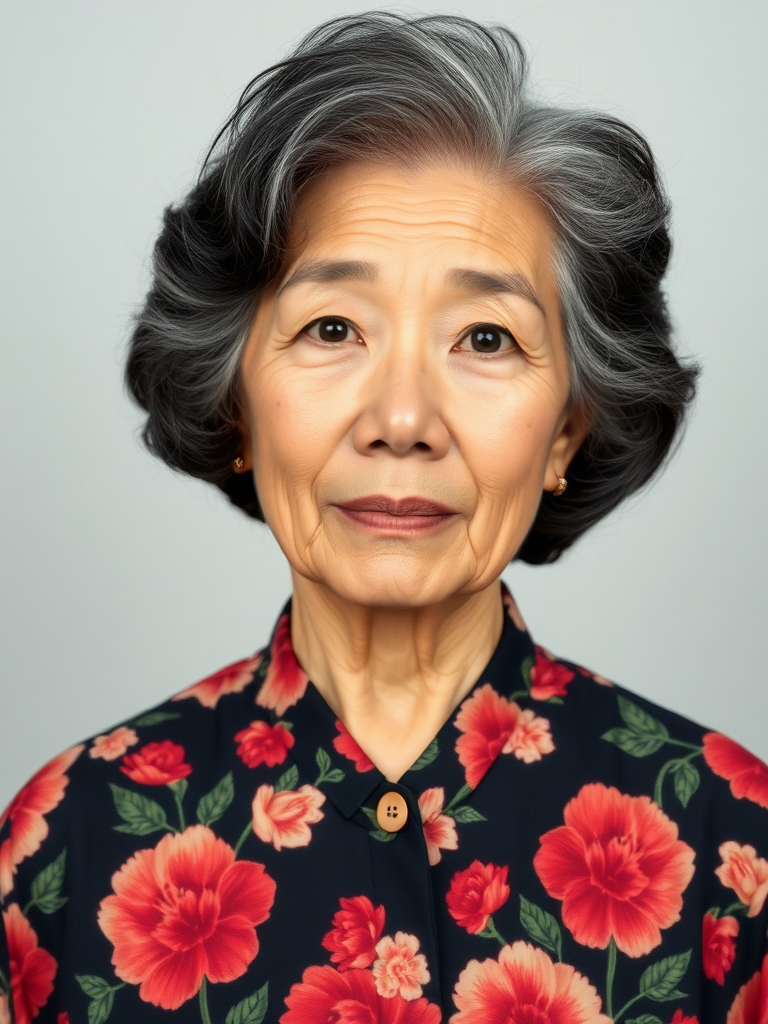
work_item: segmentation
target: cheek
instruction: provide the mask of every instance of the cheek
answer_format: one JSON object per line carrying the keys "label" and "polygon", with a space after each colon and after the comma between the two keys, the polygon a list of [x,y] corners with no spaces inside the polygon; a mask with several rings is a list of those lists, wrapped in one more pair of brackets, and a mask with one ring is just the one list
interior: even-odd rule
{"label": "cheek", "polygon": [[496,408],[482,410],[473,431],[466,433],[465,457],[479,488],[481,498],[495,503],[505,504],[512,500],[517,501],[529,492],[537,496],[542,486],[551,436],[552,425],[548,416],[534,415],[530,409],[517,406],[510,408]]}
{"label": "cheek", "polygon": [[333,403],[329,400],[331,391],[315,390],[309,396],[290,373],[273,375],[252,393],[253,460],[258,493],[266,512],[278,502],[280,514],[286,514],[285,504],[297,500],[326,464],[333,446]]}

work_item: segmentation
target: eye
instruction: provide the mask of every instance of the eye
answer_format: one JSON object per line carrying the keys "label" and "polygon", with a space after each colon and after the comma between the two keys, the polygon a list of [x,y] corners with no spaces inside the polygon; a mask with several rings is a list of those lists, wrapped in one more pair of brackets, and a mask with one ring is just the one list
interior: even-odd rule
{"label": "eye", "polygon": [[355,340],[359,340],[359,335],[350,323],[341,317],[322,317],[305,326],[300,333],[305,334],[314,340],[324,343],[341,343]]}
{"label": "eye", "polygon": [[474,326],[464,335],[457,347],[459,351],[470,351],[483,354],[492,354],[511,350],[517,347],[514,338],[508,330],[497,325],[488,323],[482,323]]}

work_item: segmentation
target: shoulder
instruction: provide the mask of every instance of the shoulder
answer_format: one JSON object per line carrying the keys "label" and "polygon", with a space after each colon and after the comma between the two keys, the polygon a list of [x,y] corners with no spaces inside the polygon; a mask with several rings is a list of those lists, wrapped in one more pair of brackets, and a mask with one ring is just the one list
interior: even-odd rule
{"label": "shoulder", "polygon": [[729,737],[647,699],[637,693],[574,662],[556,656],[537,645],[535,660],[529,669],[531,708],[551,718],[565,748],[579,757],[593,777],[620,780],[625,788],[648,793],[658,805],[722,820],[727,819],[732,827],[759,836],[768,853],[768,764]]}
{"label": "shoulder", "polygon": [[[29,873],[38,872],[58,849],[76,837],[81,845],[107,794],[123,821],[124,831],[150,832],[152,823],[143,820],[149,800],[128,805],[122,796],[122,787],[134,783],[146,788],[182,785],[193,769],[224,760],[235,753],[236,723],[265,717],[266,712],[254,702],[261,682],[259,671],[265,652],[260,651],[249,657],[240,659],[194,683],[163,702],[74,745],[49,760],[20,789],[0,816],[0,898],[16,899],[19,886],[29,888]],[[221,725],[231,719],[232,731]],[[239,708],[227,707],[235,701]]]}

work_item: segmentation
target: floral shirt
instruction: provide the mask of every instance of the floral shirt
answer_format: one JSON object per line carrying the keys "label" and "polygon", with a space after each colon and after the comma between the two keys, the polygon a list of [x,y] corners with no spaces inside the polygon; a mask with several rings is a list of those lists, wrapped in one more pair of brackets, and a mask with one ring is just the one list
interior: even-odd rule
{"label": "floral shirt", "polygon": [[486,669],[422,754],[396,784],[386,780],[335,715],[295,659],[290,642],[290,602],[280,617],[268,648],[218,671],[152,710],[53,758],[16,796],[0,820],[0,883],[4,929],[0,929],[0,1024],[105,1024],[212,1024],[608,1024],[766,1024],[768,1017],[768,767],[736,743],[668,712],[534,644],[507,590],[502,638]]}

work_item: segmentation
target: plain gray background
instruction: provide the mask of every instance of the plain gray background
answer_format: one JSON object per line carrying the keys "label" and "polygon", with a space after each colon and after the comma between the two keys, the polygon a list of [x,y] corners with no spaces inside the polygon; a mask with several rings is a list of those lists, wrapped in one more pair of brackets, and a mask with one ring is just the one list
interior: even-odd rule
{"label": "plain gray background", "polygon": [[[140,418],[121,389],[122,358],[131,314],[147,286],[147,259],[163,207],[190,185],[202,154],[245,83],[321,19],[376,6],[319,0],[276,4],[241,0],[16,0],[4,5],[2,38],[2,370],[0,388],[3,444],[0,807],[41,763],[68,745],[108,728],[263,644],[290,586],[286,564],[265,527],[249,521],[207,486],[175,475],[144,453],[136,439]],[[766,609],[766,324],[766,61],[768,6],[761,0],[724,3],[659,0],[494,1],[480,4],[387,6],[391,9],[454,12],[507,23],[525,39],[538,86],[553,99],[594,105],[629,120],[647,135],[665,171],[675,210],[675,258],[667,284],[681,351],[701,358],[705,368],[697,409],[678,457],[649,492],[612,517],[553,568],[510,567],[505,574],[537,641],[768,756],[767,703],[763,664]]]}

